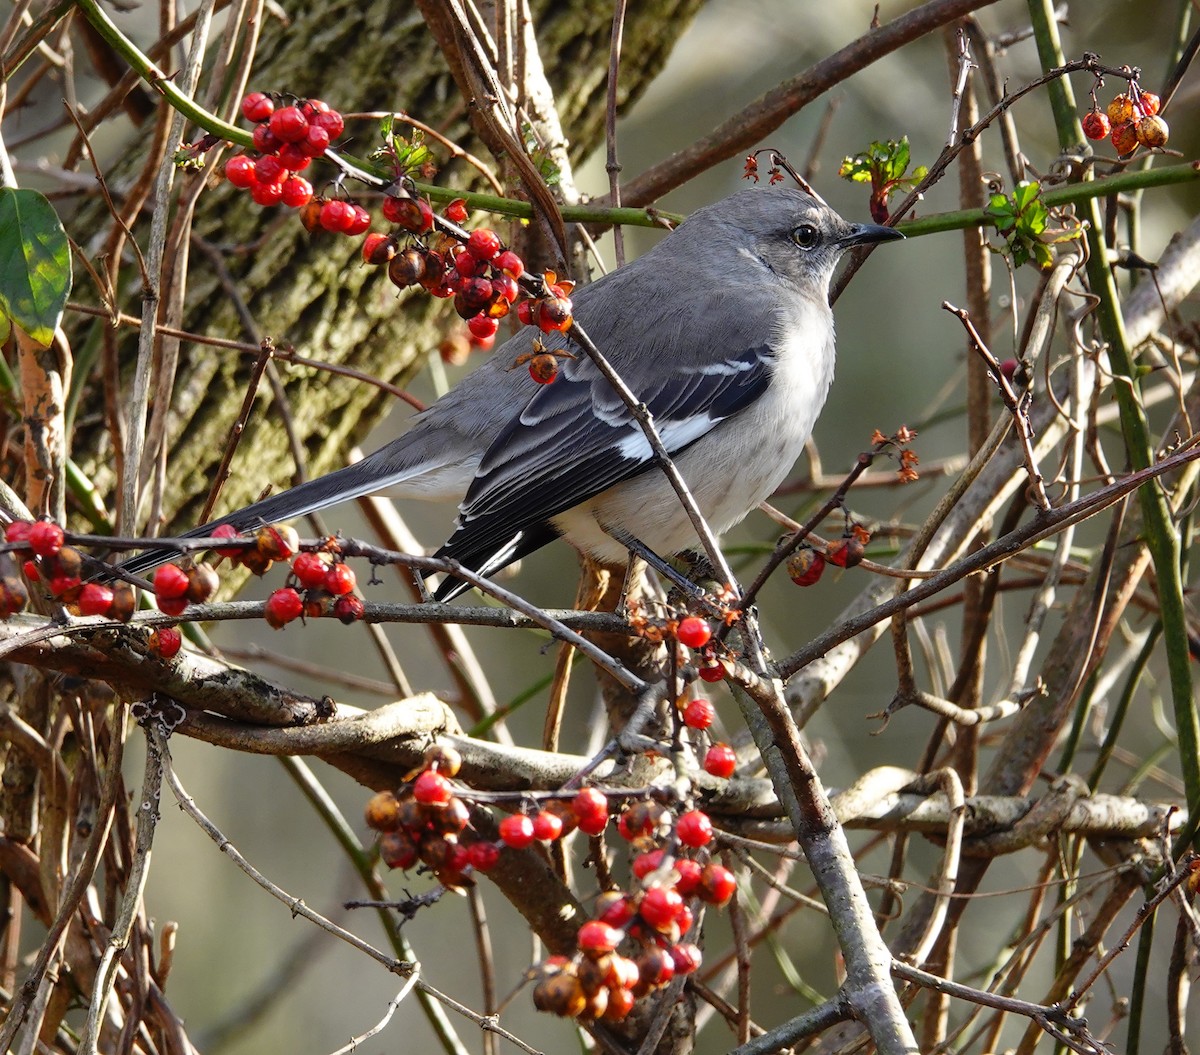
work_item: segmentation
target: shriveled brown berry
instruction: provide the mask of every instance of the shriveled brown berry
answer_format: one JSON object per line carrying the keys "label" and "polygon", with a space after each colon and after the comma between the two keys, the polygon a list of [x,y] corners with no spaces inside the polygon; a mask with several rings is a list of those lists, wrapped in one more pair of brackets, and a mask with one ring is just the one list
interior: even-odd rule
{"label": "shriveled brown berry", "polygon": [[108,618],[122,622],[129,622],[136,610],[136,599],[132,586],[125,582],[119,581],[112,584],[113,599],[108,612]]}
{"label": "shriveled brown berry", "polygon": [[388,264],[388,276],[390,281],[399,288],[405,288],[412,285],[421,283],[425,277],[427,269],[426,257],[418,249],[411,247],[396,254]]}
{"label": "shriveled brown berry", "polygon": [[529,362],[528,368],[531,378],[539,384],[550,384],[555,380],[558,374],[558,360],[552,354],[544,353],[532,357]]}
{"label": "shriveled brown berry", "polygon": [[28,591],[24,583],[17,576],[2,576],[0,580],[0,618],[6,618],[23,610],[28,602]]}
{"label": "shriveled brown berry", "polygon": [[418,852],[416,844],[404,831],[397,830],[384,833],[379,841],[380,857],[387,867],[407,870],[417,863],[418,857]]}
{"label": "shriveled brown berry", "polygon": [[266,574],[274,564],[273,560],[256,548],[244,550],[236,561],[254,575],[261,577]]}
{"label": "shriveled brown berry", "polygon": [[1113,125],[1110,139],[1114,148],[1119,155],[1123,156],[1132,152],[1138,145],[1137,129],[1135,124],[1131,121]]}
{"label": "shriveled brown berry", "polygon": [[219,579],[214,569],[206,564],[198,564],[188,569],[186,573],[188,581],[185,596],[191,603],[203,603],[210,599],[216,591],[219,584]]}
{"label": "shriveled brown berry", "polygon": [[567,1018],[575,1018],[582,1014],[587,1004],[587,998],[578,979],[571,974],[564,971],[545,977],[533,988],[533,1005],[540,1011]]}
{"label": "shriveled brown berry", "polygon": [[424,750],[424,761],[427,767],[435,769],[446,777],[455,777],[462,767],[462,755],[458,750],[451,746],[435,741]]}
{"label": "shriveled brown berry", "polygon": [[1114,97],[1107,107],[1107,115],[1114,127],[1134,120],[1134,101],[1128,94],[1122,93]]}
{"label": "shriveled brown berry", "polygon": [[287,525],[265,525],[256,533],[256,543],[258,551],[273,561],[289,561],[299,549],[299,537],[295,529]]}
{"label": "shriveled brown berry", "polygon": [[1165,120],[1157,116],[1146,116],[1136,122],[1136,139],[1143,146],[1151,149],[1164,147],[1168,141],[1169,133],[1169,128]]}
{"label": "shriveled brown berry", "polygon": [[385,832],[399,829],[400,825],[399,803],[393,791],[381,791],[368,800],[365,810],[365,820],[368,827],[378,831]]}

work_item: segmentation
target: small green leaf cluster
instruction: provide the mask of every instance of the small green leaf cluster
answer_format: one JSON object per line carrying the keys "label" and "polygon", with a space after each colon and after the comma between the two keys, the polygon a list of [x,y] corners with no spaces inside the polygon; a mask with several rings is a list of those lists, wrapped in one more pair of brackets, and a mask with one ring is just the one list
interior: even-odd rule
{"label": "small green leaf cluster", "polygon": [[909,174],[910,146],[906,136],[899,140],[873,141],[865,152],[845,157],[839,169],[839,177],[855,182],[869,183],[871,187],[870,210],[873,219],[878,223],[885,223],[889,218],[888,201],[897,192],[915,187],[927,174],[927,166],[919,166]]}

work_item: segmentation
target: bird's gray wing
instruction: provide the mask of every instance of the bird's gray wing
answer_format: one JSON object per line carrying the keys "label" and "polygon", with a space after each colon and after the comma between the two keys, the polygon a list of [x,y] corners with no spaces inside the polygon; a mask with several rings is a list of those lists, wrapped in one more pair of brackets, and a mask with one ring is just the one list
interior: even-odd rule
{"label": "bird's gray wing", "polygon": [[[489,573],[549,542],[556,534],[550,522],[554,516],[653,466],[653,453],[643,431],[612,386],[586,358],[570,363],[555,381],[541,390],[490,446],[460,509],[459,528],[436,555],[456,559],[471,569]],[[718,423],[751,405],[767,388],[776,355],[769,344],[762,344],[722,358],[690,362],[656,374],[635,395],[647,405],[667,452],[675,456],[712,430]],[[466,587],[448,580],[438,595],[452,597]]]}

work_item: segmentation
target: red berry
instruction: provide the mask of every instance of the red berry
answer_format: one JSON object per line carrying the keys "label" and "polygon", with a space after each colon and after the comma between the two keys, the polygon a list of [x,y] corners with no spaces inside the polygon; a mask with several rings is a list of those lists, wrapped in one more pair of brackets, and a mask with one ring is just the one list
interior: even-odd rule
{"label": "red berry", "polygon": [[292,564],[292,571],[301,585],[307,589],[323,588],[330,564],[323,554],[305,551],[297,555]]}
{"label": "red berry", "polygon": [[698,669],[698,675],[703,682],[710,683],[716,683],[724,680],[727,672],[725,664],[708,653]]}
{"label": "red berry", "polygon": [[241,189],[246,189],[252,186],[256,181],[255,173],[256,169],[255,160],[244,154],[239,154],[231,157],[225,162],[224,171],[227,180],[235,186]]}
{"label": "red berry", "polygon": [[499,325],[497,321],[484,315],[476,315],[469,319],[467,325],[472,335],[479,339],[486,339],[495,335],[498,330]]}
{"label": "red berry", "polygon": [[675,870],[679,877],[674,885],[679,894],[685,897],[692,895],[697,888],[701,880],[703,867],[699,862],[688,858],[680,858],[675,861]]}
{"label": "red berry", "polygon": [[396,254],[396,242],[388,235],[376,232],[367,235],[362,248],[362,256],[365,263],[377,265],[389,262]]}
{"label": "red berry", "polygon": [[175,564],[169,563],[161,566],[155,571],[153,582],[155,595],[158,600],[182,598],[188,589],[188,578],[185,572]]}
{"label": "red berry", "polygon": [[676,832],[681,842],[688,847],[697,848],[707,845],[713,837],[713,825],[707,814],[700,810],[693,810],[685,813],[679,818],[676,827]]}
{"label": "red berry", "polygon": [[702,964],[702,953],[695,944],[688,942],[672,944],[668,950],[676,974],[683,976],[694,972]]}
{"label": "red berry", "polygon": [[562,836],[564,828],[563,819],[552,811],[543,810],[534,815],[532,822],[534,836],[538,841],[549,842],[556,840]]}
{"label": "red berry", "polygon": [[632,871],[637,879],[643,879],[661,866],[666,853],[661,848],[637,855],[632,862]]}
{"label": "red berry", "polygon": [[572,323],[572,304],[569,298],[563,297],[555,297],[541,302],[537,318],[537,324],[542,331],[547,333],[556,332],[564,332],[569,329]]}
{"label": "red berry", "polygon": [[669,931],[683,905],[683,899],[675,890],[664,887],[655,887],[645,893],[639,906],[639,913],[643,920],[657,931]]}
{"label": "red berry", "polygon": [[148,645],[151,651],[164,659],[169,659],[173,657],[180,651],[182,644],[182,634],[176,627],[158,627],[151,632]]}
{"label": "red berry", "polygon": [[273,100],[266,94],[259,92],[253,92],[246,95],[242,101],[241,108],[243,116],[248,120],[256,123],[266,121],[270,118],[275,109]]}
{"label": "red berry", "polygon": [[622,932],[598,920],[594,920],[586,923],[581,927],[577,935],[577,942],[579,949],[585,953],[605,953],[613,951],[620,943],[622,936]]}
{"label": "red berry", "polygon": [[382,211],[385,219],[417,234],[424,233],[431,228],[433,221],[432,209],[424,199],[408,197],[404,198],[386,195],[382,204]]}
{"label": "red berry", "polygon": [[719,742],[712,745],[708,750],[705,756],[703,766],[706,772],[714,776],[722,778],[728,778],[736,771],[737,757],[733,748],[725,743]]}
{"label": "red berry", "polygon": [[272,134],[283,143],[297,142],[305,136],[308,126],[308,121],[300,109],[294,106],[288,106],[274,111],[269,118],[269,128]]}
{"label": "red berry", "polygon": [[1082,120],[1082,126],[1085,136],[1092,140],[1103,140],[1109,136],[1111,129],[1111,124],[1107,116],[1099,110],[1094,110],[1087,113]]}
{"label": "red berry", "polygon": [[863,560],[865,548],[862,541],[856,536],[848,536],[834,542],[828,546],[826,555],[829,562],[843,568],[850,568],[858,565]]}
{"label": "red berry", "polygon": [[265,608],[265,618],[269,625],[277,630],[299,617],[304,609],[303,600],[294,588],[286,587],[274,591],[267,600]]}
{"label": "red berry", "polygon": [[331,566],[326,573],[324,587],[329,593],[339,596],[350,593],[356,586],[356,577],[352,568],[344,562],[339,562]]}
{"label": "red berry", "polygon": [[252,135],[254,147],[262,154],[274,154],[282,145],[282,141],[272,133],[268,125],[264,123],[257,126]]}
{"label": "red berry", "polygon": [[504,250],[492,262],[494,267],[498,269],[505,275],[515,279],[520,277],[524,270],[524,265],[520,256],[511,250]]}
{"label": "red berry", "polygon": [[27,543],[33,526],[34,521],[16,520],[6,524],[4,531],[5,541],[11,543]]}
{"label": "red berry", "polygon": [[[214,528],[212,532],[212,537],[231,538],[235,538],[239,536],[237,529],[230,524],[222,524]],[[220,556],[228,558],[236,558],[243,552],[242,548],[219,548],[214,551]]]}
{"label": "red berry", "polygon": [[300,172],[308,167],[311,162],[311,157],[303,151],[300,144],[291,143],[282,145],[276,156],[285,171],[295,173]]}
{"label": "red berry", "polygon": [[379,842],[380,858],[389,868],[398,868],[407,870],[418,862],[418,850],[416,845],[407,833],[401,830],[388,832],[382,835]]}
{"label": "red berry", "polygon": [[339,233],[343,232],[348,224],[354,220],[353,207],[347,202],[337,199],[332,199],[324,203],[321,207],[319,220],[321,227],[330,232]]}
{"label": "red berry", "polygon": [[318,98],[307,99],[299,105],[303,114],[311,123],[319,114],[329,112],[330,108],[326,102]]}
{"label": "red berry", "polygon": [[458,224],[465,222],[468,217],[468,210],[466,200],[461,198],[454,200],[447,205],[444,212],[445,217],[452,222]]}
{"label": "red berry", "polygon": [[688,703],[683,715],[684,724],[690,728],[703,730],[711,726],[715,718],[715,709],[711,701],[703,697],[697,697]]}
{"label": "red berry", "polygon": [[1137,101],[1137,107],[1144,116],[1154,116],[1158,114],[1161,106],[1161,102],[1160,98],[1157,94],[1144,90],[1140,92]]}
{"label": "red berry", "polygon": [[639,973],[638,992],[647,992],[665,985],[670,982],[676,973],[673,958],[665,948],[651,947],[642,952],[636,961]]}
{"label": "red berry", "polygon": [[266,155],[255,161],[255,178],[258,183],[269,184],[281,182],[284,172],[284,166],[279,158],[273,155]]}
{"label": "red berry", "polygon": [[600,895],[597,901],[595,915],[597,919],[614,927],[623,927],[636,915],[636,907],[631,898],[619,891],[608,891]]}
{"label": "red berry", "polygon": [[496,844],[489,842],[478,842],[470,844],[467,848],[468,854],[468,861],[472,867],[481,872],[490,871],[498,862],[500,854],[500,849]]}
{"label": "red berry", "polygon": [[27,560],[23,562],[22,569],[23,573],[29,581],[34,582],[40,581],[41,576],[37,562],[34,560]]}
{"label": "red berry", "polygon": [[596,788],[582,788],[572,801],[572,810],[578,822],[579,828],[587,834],[596,835],[603,831],[608,822],[608,804],[606,796]]}
{"label": "red berry", "polygon": [[798,585],[805,587],[813,585],[821,579],[826,563],[826,557],[815,550],[805,547],[788,558],[786,566],[789,577]]}
{"label": "red berry", "polygon": [[427,805],[445,805],[453,796],[453,789],[446,777],[436,770],[424,770],[417,777],[413,784],[413,796],[417,802]]}
{"label": "red berry", "polygon": [[507,275],[492,279],[493,296],[502,299],[510,305],[515,302],[520,292],[520,288],[516,280]]}
{"label": "red berry", "polygon": [[501,252],[502,244],[498,235],[489,228],[479,228],[470,233],[466,246],[468,252],[479,260],[491,261]]}
{"label": "red berry", "polygon": [[533,322],[533,311],[534,303],[528,300],[523,300],[517,306],[517,316],[519,321],[524,325],[531,325]]}
{"label": "red berry", "polygon": [[352,214],[345,224],[344,233],[353,237],[364,233],[369,229],[371,222],[371,214],[367,209],[357,203],[351,203]]}
{"label": "red berry", "polygon": [[62,550],[64,542],[64,530],[54,522],[45,520],[40,520],[31,524],[28,534],[29,547],[36,556],[47,557],[56,555]]}
{"label": "red berry", "polygon": [[[81,580],[78,575],[61,574],[51,576],[47,584],[50,593],[55,597],[65,601],[73,599],[81,588]],[[186,600],[181,604],[186,608]]]}
{"label": "red berry", "polygon": [[250,189],[252,199],[261,206],[266,207],[278,204],[282,198],[282,183],[264,183],[256,182]]}
{"label": "red berry", "polygon": [[346,626],[362,619],[365,613],[365,603],[355,595],[347,595],[338,598],[333,607],[333,615]]}
{"label": "red berry", "polygon": [[313,191],[312,185],[303,177],[292,175],[283,182],[281,190],[281,199],[283,204],[291,208],[299,208],[305,205],[312,199]]}
{"label": "red berry", "polygon": [[113,591],[110,587],[97,583],[88,583],[83,586],[77,601],[81,615],[106,615],[111,607],[113,600]]}
{"label": "red berry", "polygon": [[695,616],[688,616],[679,622],[676,635],[680,643],[690,648],[701,648],[711,639],[711,628],[705,620]]}
{"label": "red berry", "polygon": [[159,611],[168,616],[181,616],[190,602],[185,596],[176,598],[165,598],[157,599],[156,602]]}
{"label": "red berry", "polygon": [[330,140],[337,139],[342,133],[344,129],[344,120],[339,111],[330,109],[317,115],[314,119],[315,123],[321,126],[328,134]]}
{"label": "red berry", "polygon": [[311,158],[323,155],[330,143],[330,135],[324,127],[318,124],[310,124],[303,139],[294,145],[307,157]]}
{"label": "red berry", "polygon": [[732,897],[736,889],[736,880],[732,873],[721,865],[714,863],[710,863],[704,867],[696,893],[703,900],[719,906],[727,903]]}
{"label": "red berry", "polygon": [[524,814],[516,814],[505,817],[499,824],[499,833],[501,840],[507,845],[515,849],[524,849],[533,843],[535,839],[534,826],[532,820]]}

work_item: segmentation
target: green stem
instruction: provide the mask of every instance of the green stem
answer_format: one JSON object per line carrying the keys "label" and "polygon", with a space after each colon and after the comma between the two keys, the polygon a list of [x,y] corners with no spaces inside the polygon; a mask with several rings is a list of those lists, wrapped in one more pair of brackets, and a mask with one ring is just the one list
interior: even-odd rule
{"label": "green stem", "polygon": [[[120,54],[148,85],[189,120],[209,133],[248,149],[255,147],[251,133],[226,122],[202,107],[175,86],[166,74],[142,52],[108,17],[96,0],[74,0],[79,8],[105,40]],[[624,208],[603,209],[565,206],[562,210],[564,221],[604,225],[623,225],[658,227],[682,222],[683,215],[655,210]],[[517,218],[532,219],[534,214],[531,204],[491,194],[461,191],[413,181],[416,189],[434,201],[447,202],[462,197],[475,209]],[[396,178],[389,168],[339,152],[348,164],[379,181],[380,188],[389,184]]]}
{"label": "green stem", "polygon": [[[1154,486],[1138,489],[1147,544],[1155,571],[1173,708],[1178,732],[1179,754],[1189,813],[1189,838],[1200,815],[1200,728],[1194,703],[1181,572],[1179,539],[1163,488]],[[1096,315],[1115,376],[1114,387],[1126,449],[1134,470],[1148,468],[1156,457],[1143,407],[1136,365],[1125,333],[1115,280],[1109,265],[1109,252],[1103,236],[1104,227],[1096,197],[1082,203],[1081,218],[1087,221],[1086,235],[1090,249],[1087,267],[1089,283],[1098,300]],[[1039,54],[1045,69],[1062,63],[1062,54],[1052,0],[1027,0]],[[1081,134],[1069,80],[1061,79],[1048,85],[1061,144],[1065,147],[1080,140]]]}
{"label": "green stem", "polygon": [[[1040,199],[1049,207],[1083,203],[1096,199],[1143,189],[1185,183],[1200,179],[1200,170],[1190,162],[1146,171],[1127,171],[1108,177],[1057,187],[1044,191]],[[971,209],[939,213],[900,223],[896,227],[910,237],[939,233],[984,225],[991,222],[982,209]]]}

